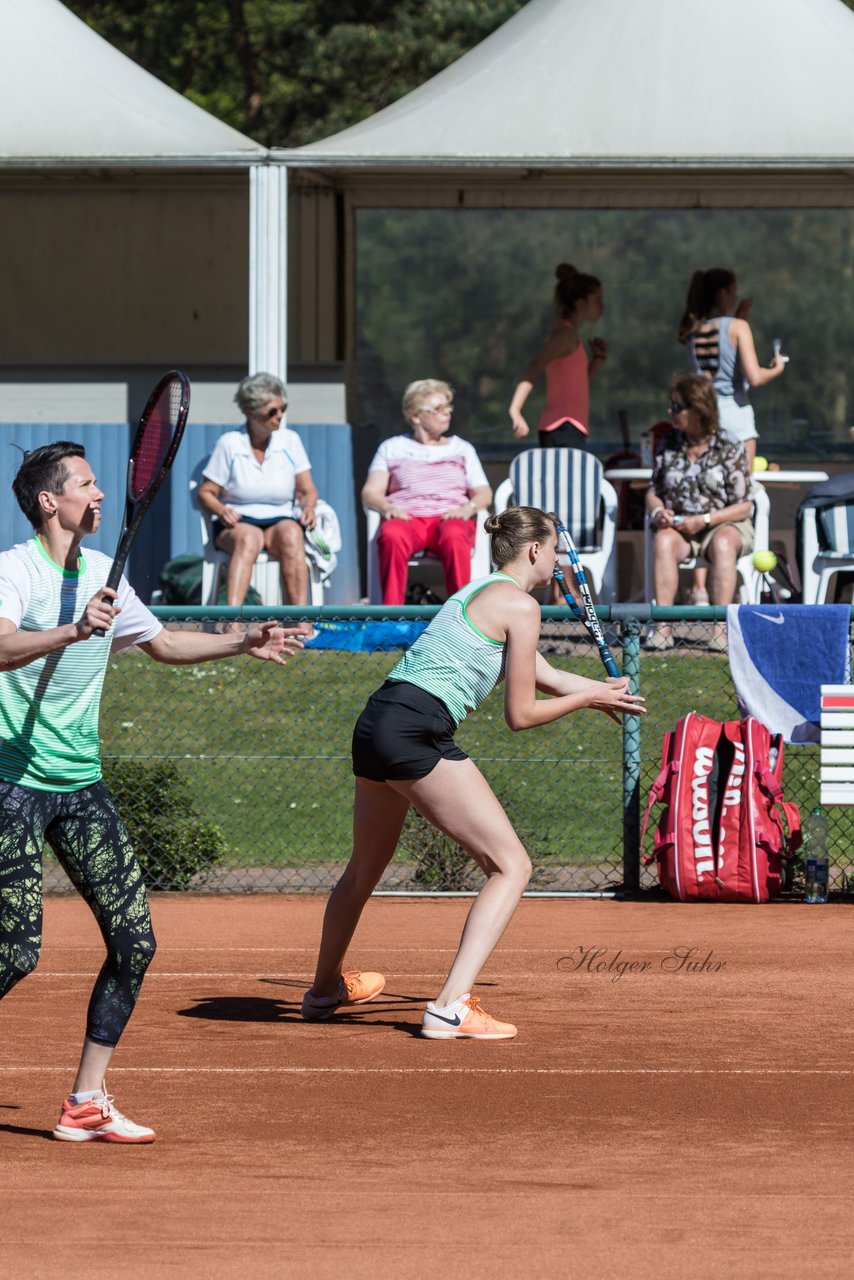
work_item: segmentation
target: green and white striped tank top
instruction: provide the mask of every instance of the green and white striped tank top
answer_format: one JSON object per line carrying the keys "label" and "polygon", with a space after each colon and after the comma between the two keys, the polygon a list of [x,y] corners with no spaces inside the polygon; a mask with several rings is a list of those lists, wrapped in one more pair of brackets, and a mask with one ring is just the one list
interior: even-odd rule
{"label": "green and white striped tank top", "polygon": [[427,628],[390,672],[388,681],[411,683],[440,699],[448,709],[456,725],[481,704],[504,675],[506,643],[491,639],[478,630],[468,617],[467,606],[472,597],[489,584],[500,581],[514,581],[507,574],[494,573],[466,585],[450,597]]}

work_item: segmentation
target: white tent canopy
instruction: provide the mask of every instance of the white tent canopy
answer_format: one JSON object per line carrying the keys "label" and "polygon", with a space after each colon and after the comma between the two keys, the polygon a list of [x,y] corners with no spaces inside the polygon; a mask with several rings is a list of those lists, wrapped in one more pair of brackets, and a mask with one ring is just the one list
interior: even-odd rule
{"label": "white tent canopy", "polygon": [[349,129],[298,149],[272,149],[271,158],[286,168],[299,199],[292,201],[296,234],[310,246],[322,243],[320,216],[332,197],[339,197],[344,213],[340,239],[309,255],[294,253],[298,271],[292,278],[295,315],[336,288],[343,260],[345,357],[352,360],[355,352],[355,214],[364,208],[527,209],[651,209],[854,208],[854,14],[839,0],[531,0],[512,18],[455,63],[395,103]]}
{"label": "white tent canopy", "polygon": [[242,166],[268,155],[265,148],[216,119],[155,78],[111,46],[57,0],[0,0],[0,83],[3,101],[0,116],[0,166],[123,166],[136,163],[199,166]]}
{"label": "white tent canopy", "polygon": [[322,141],[277,156],[291,164],[322,169],[413,167],[568,169],[803,168],[854,167],[854,14],[839,0],[652,0],[532,0],[514,17],[457,62],[396,103],[359,124]]}
{"label": "white tent canopy", "polygon": [[188,180],[201,192],[212,170],[224,171],[221,181],[249,184],[249,363],[284,373],[286,365],[285,173],[281,166],[269,164],[269,150],[220,121],[155,78],[106,42],[58,0],[0,0],[0,172],[6,193],[19,189],[21,182],[50,201],[55,191],[55,172],[73,172],[91,188],[121,172],[143,189],[146,182],[163,180],[164,199]]}

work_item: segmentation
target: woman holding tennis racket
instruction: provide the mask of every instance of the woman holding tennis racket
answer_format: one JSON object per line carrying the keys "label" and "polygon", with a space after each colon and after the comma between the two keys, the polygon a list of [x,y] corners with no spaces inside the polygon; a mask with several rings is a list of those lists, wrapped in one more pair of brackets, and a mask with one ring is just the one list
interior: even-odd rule
{"label": "woman holding tennis racket", "polygon": [[112,562],[107,555],[80,547],[84,538],[98,530],[103,497],[81,445],[63,441],[27,453],[12,483],[15,497],[34,528],[34,538],[0,554],[0,999],[37,966],[41,944],[43,845],[47,842],[97,920],[107,951],[89,1003],[84,1044],[72,1093],[65,1099],[53,1137],[74,1142],[149,1143],[155,1132],[123,1116],[106,1090],[105,1076],[117,1044],[130,1017],[155,946],[145,887],[126,829],[101,778],[98,725],[101,690],[110,654],[136,645],[159,663],[189,664],[244,654],[278,663],[301,647],[303,627],[284,629],[271,622],[227,635],[165,630],[121,576],[116,590],[107,584]]}
{"label": "woman holding tennis racket", "polygon": [[[342,970],[344,958],[364,906],[393,855],[410,804],[460,845],[484,871],[487,879],[468,915],[458,951],[444,985],[424,1012],[421,1034],[429,1038],[506,1039],[516,1035],[516,1027],[489,1016],[472,992],[477,977],[508,924],[530,876],[530,861],[505,812],[479,770],[453,740],[457,725],[504,679],[504,716],[512,731],[534,728],[586,707],[612,716],[641,713],[643,699],[630,691],[627,679],[596,681],[552,668],[538,652],[541,609],[529,593],[548,584],[555,570],[557,537],[551,517],[534,508],[516,507],[486,520],[495,572],[456,591],[391,672],[385,684],[369,700],[353,732],[353,768],[356,778],[353,855],[327,906],[314,984],[303,999],[302,1014],[307,1021],[326,1021],[338,1008],[370,1001],[384,989],[382,974]],[[552,696],[538,700],[538,691]]]}

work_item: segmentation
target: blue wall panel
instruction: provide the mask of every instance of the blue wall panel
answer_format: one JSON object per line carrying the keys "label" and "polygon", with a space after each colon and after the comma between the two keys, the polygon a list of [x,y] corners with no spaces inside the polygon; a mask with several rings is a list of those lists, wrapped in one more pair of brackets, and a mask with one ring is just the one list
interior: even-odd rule
{"label": "blue wall panel", "polygon": [[[89,544],[112,555],[121,527],[131,433],[129,424],[29,424],[0,424],[0,550],[27,539],[32,533],[11,492],[11,482],[22,458],[14,443],[27,450],[62,439],[82,443],[105,496],[101,529]],[[189,504],[189,478],[227,427],[219,423],[188,427],[166,485],[156,499],[137,538],[127,571],[130,581],[145,601],[159,584],[159,569],[168,559],[185,552],[202,553],[198,512]],[[350,425],[342,424],[290,425],[300,435],[312,465],[312,474],[320,494],[338,513],[344,543],[326,600],[331,604],[353,603],[359,599],[359,579],[356,514]]]}
{"label": "blue wall panel", "polygon": [[11,490],[12,480],[23,458],[18,447],[30,451],[42,445],[64,440],[82,444],[98,481],[105,495],[99,532],[87,541],[89,545],[112,555],[121,529],[129,451],[129,424],[56,424],[34,423],[15,424],[1,423],[0,428],[0,551],[32,536],[32,528],[20,510]]}

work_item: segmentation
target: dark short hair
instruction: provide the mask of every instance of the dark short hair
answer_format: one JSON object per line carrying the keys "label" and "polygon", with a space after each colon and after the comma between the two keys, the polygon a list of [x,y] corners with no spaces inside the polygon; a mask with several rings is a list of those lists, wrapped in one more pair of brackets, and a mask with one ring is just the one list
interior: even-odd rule
{"label": "dark short hair", "polygon": [[58,441],[24,453],[23,460],[12,482],[12,489],[21,509],[36,531],[42,526],[42,514],[38,499],[41,492],[49,492],[56,495],[61,494],[71,473],[64,460],[70,457],[85,457],[85,448],[76,442]]}

